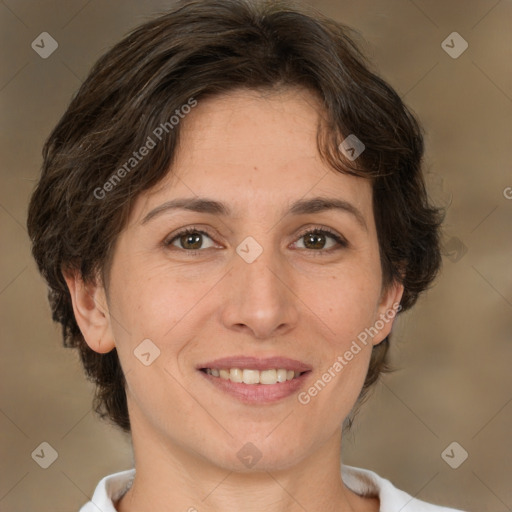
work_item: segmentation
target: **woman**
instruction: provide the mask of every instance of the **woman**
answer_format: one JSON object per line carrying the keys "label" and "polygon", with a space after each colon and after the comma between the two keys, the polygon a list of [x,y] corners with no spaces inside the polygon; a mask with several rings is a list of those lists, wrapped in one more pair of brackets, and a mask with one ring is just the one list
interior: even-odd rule
{"label": "woman", "polygon": [[139,27],[98,61],[45,145],[42,176],[31,200],[28,223],[35,259],[48,282],[54,318],[62,324],[65,344],[79,349],[86,372],[97,384],[96,409],[132,435],[136,469],[104,477],[83,512],[262,510],[279,511],[421,511],[454,510],[419,502],[371,471],[340,465],[343,427],[348,428],[355,410],[386,366],[390,334],[396,313],[411,307],[436,274],[440,264],[439,237],[440,213],[427,202],[421,168],[423,145],[420,128],[397,94],[369,69],[343,26],[284,3],[198,0],[178,3],[171,12]]}

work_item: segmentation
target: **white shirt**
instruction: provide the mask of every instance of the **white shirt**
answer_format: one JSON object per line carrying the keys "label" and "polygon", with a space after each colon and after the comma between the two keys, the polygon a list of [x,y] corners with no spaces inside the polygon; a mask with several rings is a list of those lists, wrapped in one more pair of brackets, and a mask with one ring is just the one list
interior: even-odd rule
{"label": "white shirt", "polygon": [[[374,496],[380,498],[380,512],[464,512],[459,510],[430,504],[416,499],[404,492],[394,487],[391,482],[381,477],[374,472],[349,466],[342,466],[342,479],[346,486],[354,492],[362,496]],[[82,507],[79,512],[116,512],[113,503],[122,497],[132,485],[135,474],[135,468],[104,477],[97,486],[91,501]]]}

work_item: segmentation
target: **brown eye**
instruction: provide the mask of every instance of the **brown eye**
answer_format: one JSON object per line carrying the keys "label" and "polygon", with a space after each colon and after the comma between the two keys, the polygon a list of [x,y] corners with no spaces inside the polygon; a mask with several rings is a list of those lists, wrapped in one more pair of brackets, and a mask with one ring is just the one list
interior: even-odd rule
{"label": "brown eye", "polygon": [[205,242],[204,239],[205,237],[211,240],[211,238],[208,234],[203,231],[194,229],[188,229],[178,233],[172,238],[165,242],[166,247],[171,245],[187,251],[192,251],[212,247],[213,243],[208,247],[204,246]]}
{"label": "brown eye", "polygon": [[307,249],[324,249],[327,237],[323,234],[312,232],[314,233],[309,233],[303,237],[304,239],[304,244]]}
{"label": "brown eye", "polygon": [[347,241],[340,236],[324,229],[315,229],[304,233],[298,238],[303,241],[302,243],[303,247],[300,246],[297,248],[309,250],[321,253],[324,252],[330,252],[337,249],[347,247],[348,245]]}
{"label": "brown eye", "polygon": [[195,250],[200,248],[202,244],[202,235],[199,233],[189,234],[181,235],[179,238],[181,244],[184,249],[191,249]]}

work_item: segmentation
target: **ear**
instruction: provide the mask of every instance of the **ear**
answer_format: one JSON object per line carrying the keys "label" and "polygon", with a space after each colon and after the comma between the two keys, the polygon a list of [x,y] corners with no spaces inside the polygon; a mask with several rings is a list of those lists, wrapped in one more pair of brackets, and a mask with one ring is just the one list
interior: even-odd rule
{"label": "ear", "polygon": [[94,351],[100,353],[106,353],[112,350],[115,346],[111,325],[110,317],[104,288],[100,278],[96,278],[94,283],[84,283],[78,271],[72,271],[63,269],[62,272],[70,292],[73,308],[75,318],[87,344]]}
{"label": "ear", "polygon": [[378,331],[375,335],[372,340],[373,345],[377,345],[387,337],[390,333],[397,313],[401,310],[400,301],[402,297],[404,289],[403,284],[394,281],[384,288],[380,299],[374,324],[374,328]]}

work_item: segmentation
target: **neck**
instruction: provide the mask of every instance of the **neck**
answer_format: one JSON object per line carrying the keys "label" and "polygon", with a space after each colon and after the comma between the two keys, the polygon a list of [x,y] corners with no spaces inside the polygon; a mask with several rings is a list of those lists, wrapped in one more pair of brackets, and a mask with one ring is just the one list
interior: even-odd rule
{"label": "neck", "polygon": [[378,500],[369,500],[356,495],[344,485],[341,479],[341,430],[327,442],[320,446],[294,466],[283,469],[285,465],[244,472],[232,471],[177,445],[173,445],[154,435],[140,436],[133,432],[136,475],[132,486],[117,505],[118,512],[152,512],[156,510],[163,512],[185,511],[192,512],[238,512],[242,510],[246,512],[316,512],[344,512],[378,510]]}

